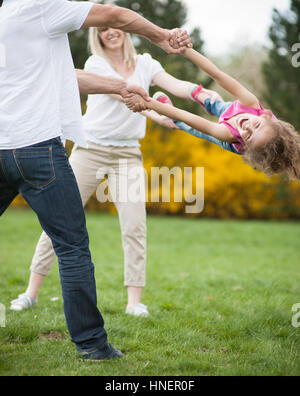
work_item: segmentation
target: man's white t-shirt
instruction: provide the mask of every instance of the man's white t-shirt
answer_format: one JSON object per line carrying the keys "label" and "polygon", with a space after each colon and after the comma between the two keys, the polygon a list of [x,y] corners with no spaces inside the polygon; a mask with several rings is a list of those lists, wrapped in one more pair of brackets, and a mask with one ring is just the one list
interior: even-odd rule
{"label": "man's white t-shirt", "polygon": [[65,0],[5,0],[0,10],[0,149],[15,149],[25,147],[60,136],[71,140],[85,147],[86,143],[83,131],[79,91],[67,34],[81,28],[94,4],[89,2],[73,2]]}
{"label": "man's white t-shirt", "polygon": [[[146,117],[138,113],[134,113],[127,108],[126,105],[120,102],[108,95],[89,95],[87,103],[87,111],[83,118],[84,127],[86,139],[91,142],[106,146],[117,146],[122,147],[135,146],[139,146],[139,140],[145,137],[146,127]],[[149,54],[137,55],[135,73],[127,80],[142,87],[148,92],[153,79],[156,74],[164,70],[160,63],[152,58]],[[108,76],[123,79],[105,59],[96,55],[92,55],[87,61],[85,67],[85,71],[103,76]]]}

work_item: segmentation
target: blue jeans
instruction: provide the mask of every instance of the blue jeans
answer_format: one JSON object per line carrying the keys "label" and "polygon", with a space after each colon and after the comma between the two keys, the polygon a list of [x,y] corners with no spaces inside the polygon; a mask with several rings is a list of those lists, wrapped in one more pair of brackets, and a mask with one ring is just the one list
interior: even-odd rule
{"label": "blue jeans", "polygon": [[0,217],[19,193],[20,193],[37,215],[41,225],[52,241],[54,249],[58,257],[66,321],[72,340],[80,351],[101,346],[106,342],[107,337],[102,316],[97,307],[97,299],[93,265],[89,248],[89,242],[84,211],[76,180],[59,137],[51,140],[28,147],[14,150],[0,150]]}
{"label": "blue jeans", "polygon": [[[230,152],[240,155],[235,148],[233,144],[228,143],[215,138],[204,133],[196,130],[184,123],[183,122],[175,121],[175,123],[180,129],[185,131],[190,134],[198,138],[204,139],[217,145]],[[232,103],[230,102],[225,102],[217,101],[211,105],[210,99],[206,99],[204,104],[207,111],[218,117],[220,117],[223,113]]]}

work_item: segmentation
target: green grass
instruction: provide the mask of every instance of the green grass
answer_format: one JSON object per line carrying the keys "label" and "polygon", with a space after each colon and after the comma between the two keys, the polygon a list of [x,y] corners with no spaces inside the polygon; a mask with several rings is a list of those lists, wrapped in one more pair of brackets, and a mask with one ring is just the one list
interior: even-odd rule
{"label": "green grass", "polygon": [[[123,258],[118,220],[115,216],[88,213],[87,217],[98,289],[99,305],[105,318],[110,341],[124,352],[124,359],[99,364],[83,362],[79,359],[66,331],[57,266],[46,280],[41,292],[38,306],[25,312],[17,313],[7,310],[7,327],[0,329],[0,375],[106,375],[110,376],[187,375],[300,375],[300,328],[292,328],[292,306],[300,301],[299,244],[300,226],[296,223],[283,223],[243,222],[183,219],[177,218],[148,218],[148,283],[143,300],[149,307],[151,314],[150,319],[129,317],[124,314],[126,303],[126,291],[123,285]],[[0,302],[9,308],[9,302],[25,289],[28,277],[28,269],[40,231],[40,226],[31,211],[19,211],[11,209],[0,219]],[[57,340],[46,337],[51,333],[57,333]],[[54,297],[59,297],[59,301],[49,301]]]}

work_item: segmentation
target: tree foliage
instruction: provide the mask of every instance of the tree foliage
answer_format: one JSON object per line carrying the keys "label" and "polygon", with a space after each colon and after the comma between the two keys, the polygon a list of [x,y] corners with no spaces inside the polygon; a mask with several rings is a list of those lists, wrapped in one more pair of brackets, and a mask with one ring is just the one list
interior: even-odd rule
{"label": "tree foliage", "polygon": [[269,59],[263,66],[263,70],[267,87],[265,98],[268,102],[271,108],[277,115],[293,124],[296,128],[300,129],[299,95],[300,89],[300,67],[294,67],[292,60],[295,55],[292,49],[295,44],[300,42],[300,0],[291,0],[291,7],[287,12],[281,13],[275,9],[273,13],[273,22],[269,34],[271,40],[273,45],[269,53]]}

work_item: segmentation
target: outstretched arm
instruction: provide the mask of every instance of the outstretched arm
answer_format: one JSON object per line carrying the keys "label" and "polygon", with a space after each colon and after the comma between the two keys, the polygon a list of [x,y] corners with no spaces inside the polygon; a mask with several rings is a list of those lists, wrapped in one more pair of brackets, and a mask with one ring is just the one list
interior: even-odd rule
{"label": "outstretched arm", "polygon": [[[199,86],[195,84],[187,81],[177,79],[165,71],[161,71],[155,75],[152,81],[154,84],[161,88],[178,97],[186,99],[191,99],[191,94],[194,89]],[[216,101],[223,101],[223,98],[216,92],[203,88],[202,92],[209,93],[211,98],[211,103],[214,103]]]}
{"label": "outstretched arm", "polygon": [[140,35],[145,37],[159,46],[168,53],[173,54],[181,54],[186,46],[192,47],[191,39],[185,31],[181,30],[177,30],[174,34],[170,31],[166,29],[163,29],[153,24],[138,14],[126,8],[119,7],[112,5],[105,5],[95,4],[92,8],[82,28],[93,27],[110,27],[122,30],[129,33]]}
{"label": "outstretched arm", "polygon": [[[143,96],[144,100],[149,100],[148,95],[144,89],[136,85],[131,84],[127,84],[124,80],[118,79],[111,77],[104,77],[78,69],[76,69],[76,73],[80,92],[85,95],[96,94],[106,94],[110,96],[114,99],[118,101],[123,103],[125,102],[124,98],[130,94],[136,93]],[[178,129],[176,125],[172,120],[166,117],[162,116],[154,111],[144,111],[140,113],[146,117],[152,120],[165,127],[172,129]]]}
{"label": "outstretched arm", "polygon": [[189,48],[184,51],[184,56],[190,60],[213,79],[223,88],[239,100],[242,105],[251,107],[255,107],[260,108],[258,98],[236,80],[225,73],[218,69],[216,65],[208,59],[193,49]]}
{"label": "outstretched arm", "polygon": [[193,128],[202,131],[207,134],[220,140],[231,143],[235,142],[235,139],[226,126],[218,124],[214,122],[209,121],[201,117],[188,112],[177,108],[167,104],[163,104],[155,100],[151,99],[147,102],[140,97],[136,95],[130,95],[125,98],[125,102],[128,107],[134,111],[139,111],[148,109],[153,110],[160,114],[164,115],[174,120],[181,121],[189,125]]}
{"label": "outstretched arm", "polygon": [[152,81],[152,83],[161,88],[180,98],[189,99],[191,98],[190,94],[195,87],[196,85],[190,82],[177,79],[168,73],[164,71],[161,71],[155,75]]}

